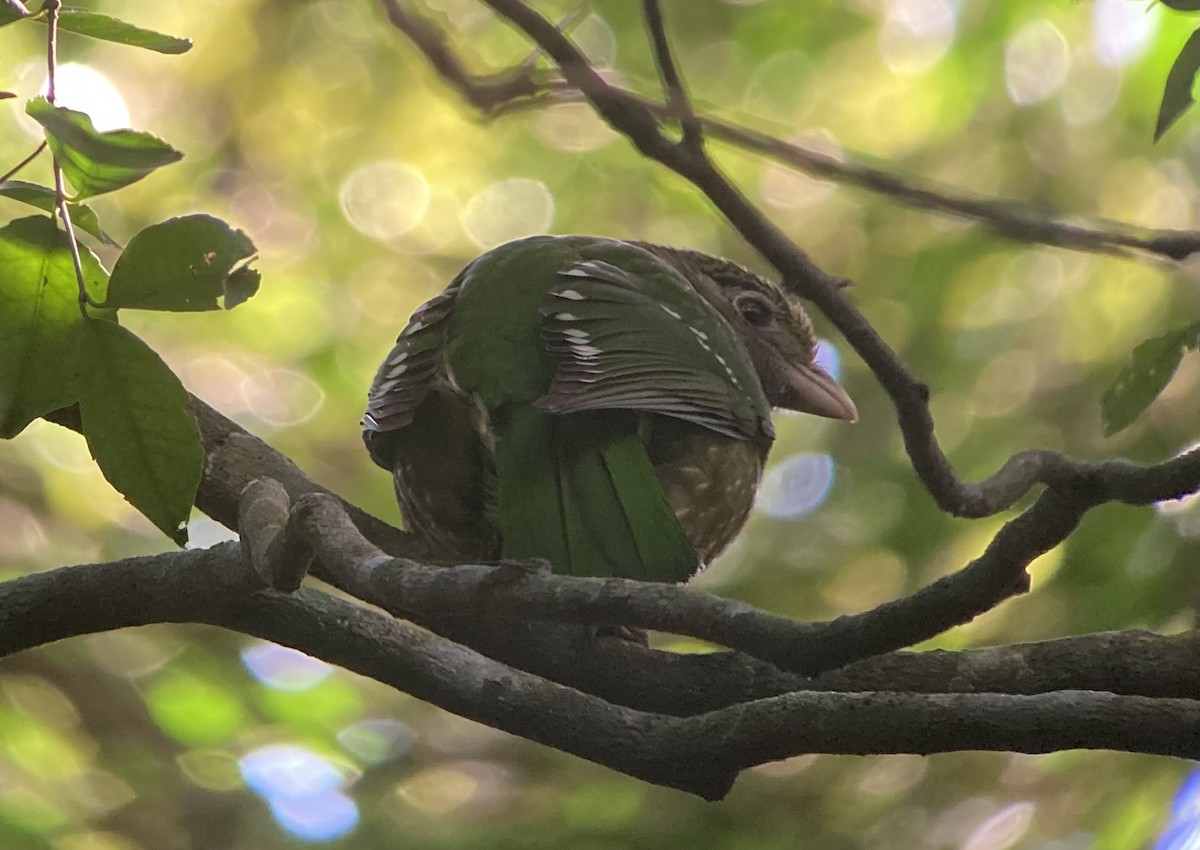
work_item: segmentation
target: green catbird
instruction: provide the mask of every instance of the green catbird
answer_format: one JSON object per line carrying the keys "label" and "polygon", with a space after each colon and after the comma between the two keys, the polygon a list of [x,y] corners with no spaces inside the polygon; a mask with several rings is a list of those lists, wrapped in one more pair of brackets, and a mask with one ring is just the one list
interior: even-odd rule
{"label": "green catbird", "polygon": [[563,574],[677,582],[694,575],[734,538],[748,518],[774,432],[769,414],[774,406],[853,422],[856,408],[844,390],[814,362],[816,343],[811,323],[801,306],[773,283],[728,260],[686,249],[584,236],[534,236],[498,246],[467,265],[446,289],[415,312],[376,375],[362,422],[365,442],[375,462],[392,472],[405,525],[439,557],[452,561],[542,558]]}

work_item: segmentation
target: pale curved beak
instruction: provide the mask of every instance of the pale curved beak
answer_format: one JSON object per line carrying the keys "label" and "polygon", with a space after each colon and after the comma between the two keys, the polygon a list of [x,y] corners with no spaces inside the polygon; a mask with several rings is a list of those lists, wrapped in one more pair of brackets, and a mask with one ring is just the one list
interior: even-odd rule
{"label": "pale curved beak", "polygon": [[823,417],[847,421],[853,423],[859,419],[855,404],[840,384],[816,364],[798,365],[790,362],[783,371],[786,382],[781,407]]}

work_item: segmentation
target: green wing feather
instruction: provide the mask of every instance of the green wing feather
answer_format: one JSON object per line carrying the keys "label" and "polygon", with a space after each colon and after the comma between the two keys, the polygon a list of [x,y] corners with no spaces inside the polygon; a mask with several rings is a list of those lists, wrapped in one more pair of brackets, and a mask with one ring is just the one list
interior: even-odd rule
{"label": "green wing feather", "polygon": [[611,411],[584,415],[553,415],[525,405],[503,411],[494,421],[497,470],[500,486],[500,526],[503,557],[516,559],[538,557],[548,559],[558,573],[586,576],[616,576],[651,581],[680,582],[697,572],[698,558],[679,526],[658,483],[638,432],[636,413]]}

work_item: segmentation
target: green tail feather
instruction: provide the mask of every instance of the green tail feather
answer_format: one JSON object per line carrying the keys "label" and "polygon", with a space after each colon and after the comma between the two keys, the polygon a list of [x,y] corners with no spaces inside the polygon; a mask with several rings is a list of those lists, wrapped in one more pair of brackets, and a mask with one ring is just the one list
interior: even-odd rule
{"label": "green tail feather", "polygon": [[555,415],[522,405],[498,412],[495,428],[502,555],[507,558],[545,558],[558,573],[585,576],[616,576],[650,581],[679,582],[693,575],[698,566],[697,558],[668,505],[637,432],[637,415],[626,411],[592,412],[582,415]]}

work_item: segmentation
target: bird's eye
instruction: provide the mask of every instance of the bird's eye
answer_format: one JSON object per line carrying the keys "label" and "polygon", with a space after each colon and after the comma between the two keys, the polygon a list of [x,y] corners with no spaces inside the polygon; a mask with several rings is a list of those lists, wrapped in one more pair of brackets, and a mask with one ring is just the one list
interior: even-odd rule
{"label": "bird's eye", "polygon": [[745,320],[750,324],[757,327],[765,327],[774,322],[775,318],[772,306],[767,299],[756,293],[742,293],[735,298],[734,305]]}

